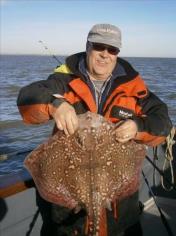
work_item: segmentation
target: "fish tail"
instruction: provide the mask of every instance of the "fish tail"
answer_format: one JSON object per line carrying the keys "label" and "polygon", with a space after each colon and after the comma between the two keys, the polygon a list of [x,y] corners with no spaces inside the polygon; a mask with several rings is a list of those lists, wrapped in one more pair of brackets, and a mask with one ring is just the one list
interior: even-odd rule
{"label": "fish tail", "polygon": [[87,216],[86,220],[85,229],[85,235],[90,236],[107,236],[107,219],[106,210],[104,207],[102,210],[101,208],[100,215],[96,218]]}
{"label": "fish tail", "polygon": [[99,223],[98,228],[99,226],[99,235],[97,236],[107,236],[107,217],[106,210],[107,209],[103,208],[101,210]]}

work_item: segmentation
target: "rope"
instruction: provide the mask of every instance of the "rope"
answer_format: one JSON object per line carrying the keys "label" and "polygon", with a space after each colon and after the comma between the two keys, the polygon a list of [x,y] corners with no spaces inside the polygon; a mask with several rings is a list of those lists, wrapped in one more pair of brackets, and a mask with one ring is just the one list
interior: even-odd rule
{"label": "rope", "polygon": [[175,133],[175,129],[173,126],[169,135],[168,135],[166,139],[166,143],[165,158],[163,166],[163,171],[164,173],[168,166],[170,167],[171,181],[172,185],[169,186],[171,187],[166,187],[164,183],[164,179],[162,175],[161,178],[161,183],[163,188],[167,191],[171,191],[173,189],[174,181],[173,164],[172,165],[173,157],[172,148],[175,143],[174,139]]}
{"label": "rope", "polygon": [[163,171],[158,168],[151,159],[147,156],[146,157],[146,158],[153,166],[164,179],[168,184],[172,186],[173,190],[176,191],[176,186],[172,183],[171,182],[167,177],[168,176],[165,176]]}

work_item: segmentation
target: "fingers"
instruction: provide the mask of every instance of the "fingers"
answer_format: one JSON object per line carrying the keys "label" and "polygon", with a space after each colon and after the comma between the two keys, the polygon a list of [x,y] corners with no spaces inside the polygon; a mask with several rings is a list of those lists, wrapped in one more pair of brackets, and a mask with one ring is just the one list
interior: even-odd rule
{"label": "fingers", "polygon": [[67,136],[73,134],[76,130],[78,127],[78,119],[76,113],[74,109],[71,105],[66,102],[64,102],[58,107],[56,111],[53,115],[54,120],[55,119],[57,127],[59,130],[63,130],[64,132]]}
{"label": "fingers", "polygon": [[129,136],[125,136],[117,137],[116,135],[116,140],[121,143],[123,143],[127,142],[133,138],[127,137]]}
{"label": "fingers", "polygon": [[75,111],[72,117],[71,116],[72,125],[75,132],[78,128],[79,123],[78,122],[78,118],[76,114],[76,112]]}
{"label": "fingers", "polygon": [[69,135],[74,134],[74,133],[78,127],[78,121],[77,117],[75,113],[71,113],[70,115],[66,117],[64,131],[66,135]]}
{"label": "fingers", "polygon": [[116,140],[119,142],[124,143],[132,139],[134,139],[138,130],[136,123],[132,120],[127,120],[123,123],[118,127],[117,126],[115,133],[116,131]]}
{"label": "fingers", "polygon": [[57,120],[56,123],[57,127],[59,130],[63,130],[62,124],[61,124],[59,120]]}

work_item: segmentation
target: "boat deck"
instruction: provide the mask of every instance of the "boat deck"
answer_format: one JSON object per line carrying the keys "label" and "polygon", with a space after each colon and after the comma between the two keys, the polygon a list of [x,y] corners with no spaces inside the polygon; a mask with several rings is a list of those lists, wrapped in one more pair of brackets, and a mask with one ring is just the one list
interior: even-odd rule
{"label": "boat deck", "polygon": [[[35,201],[35,188],[31,188],[27,190],[6,198],[4,202],[1,202],[1,214],[0,235],[5,236],[12,236],[16,235],[21,236],[28,235],[26,234],[30,227],[35,214],[38,208],[34,203]],[[144,210],[141,216],[141,221],[143,229],[144,236],[153,236],[157,235],[162,236],[167,236],[169,235],[166,230],[163,224],[158,210],[152,198],[145,202]],[[173,235],[176,235],[176,198],[157,197],[156,199],[158,204],[162,210],[173,233]],[[30,236],[40,236],[40,230],[42,222],[40,213],[32,230]],[[3,215],[7,215],[3,218]],[[115,236],[114,234],[110,236]]]}
{"label": "boat deck", "polygon": [[[31,231],[30,236],[39,236],[42,223],[42,219],[40,213],[31,229],[31,225],[38,208],[36,201],[36,192],[34,186],[31,181],[29,174],[26,173],[26,170],[21,170],[20,172],[7,175],[0,177],[0,236],[12,236],[16,235],[21,236],[30,235],[26,233],[30,230]],[[153,168],[149,162],[145,159],[143,167],[143,170],[151,188],[154,193],[157,197],[156,198],[158,204],[162,210],[173,233],[173,236],[176,236],[176,191],[174,190],[169,192],[162,189],[160,181],[160,176],[156,171],[155,176],[155,185],[153,182]],[[161,219],[160,214],[152,198],[150,198],[150,194],[143,177],[141,177],[140,186],[139,197],[140,201],[144,203],[145,207],[143,212],[141,215],[141,221],[143,229],[144,236],[153,236],[157,235],[162,236],[171,236],[172,234],[169,235],[164,226]],[[173,166],[175,183],[176,181],[176,146],[175,144]],[[162,170],[162,160],[160,155],[158,166]],[[166,171],[165,176],[170,177],[170,171]],[[149,157],[152,157],[152,153],[149,153]],[[112,236],[117,236],[115,235],[109,235]]]}
{"label": "boat deck", "polygon": [[[144,236],[153,236],[157,234],[157,235],[162,236],[167,236],[169,235],[161,219],[160,214],[154,202],[153,198],[151,198],[151,199],[147,201],[145,205],[143,214],[141,216],[141,221],[144,233]],[[173,233],[173,235],[176,235],[176,199],[167,198],[161,197],[157,197],[156,200],[158,205],[162,210],[163,213],[166,218],[169,225]]]}

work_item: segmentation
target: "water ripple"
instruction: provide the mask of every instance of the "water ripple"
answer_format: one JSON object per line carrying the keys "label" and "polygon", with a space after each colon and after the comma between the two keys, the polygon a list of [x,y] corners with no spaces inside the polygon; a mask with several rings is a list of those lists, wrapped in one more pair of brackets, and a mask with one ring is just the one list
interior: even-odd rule
{"label": "water ripple", "polygon": [[[53,125],[53,122],[50,122],[46,125],[25,125],[21,120],[16,104],[17,96],[20,88],[35,81],[46,79],[53,71],[57,64],[51,57],[47,56],[1,56],[0,64],[1,78],[1,87],[0,100],[1,104],[0,123],[1,130],[0,143],[0,155],[7,158],[0,160],[0,175],[18,171],[24,168],[23,163],[26,153],[48,138],[51,134]],[[155,92],[168,106],[170,116],[175,126],[176,124],[176,59],[166,58],[127,58],[128,60],[139,72],[145,81],[151,91]],[[59,57],[60,60],[64,62],[64,57]]]}

